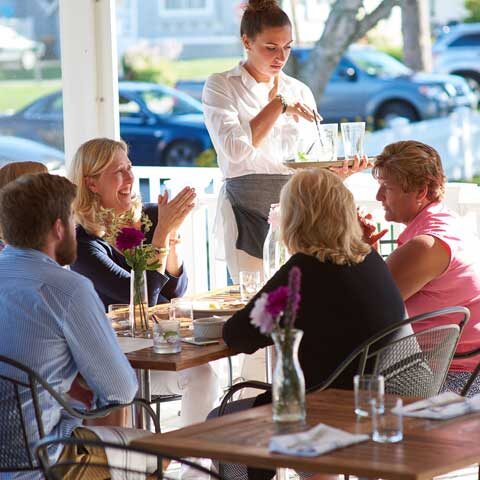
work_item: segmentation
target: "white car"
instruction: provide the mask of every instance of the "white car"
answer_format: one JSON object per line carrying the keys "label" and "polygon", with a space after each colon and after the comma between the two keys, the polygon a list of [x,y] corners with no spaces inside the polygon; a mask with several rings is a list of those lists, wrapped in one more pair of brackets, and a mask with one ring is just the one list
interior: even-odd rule
{"label": "white car", "polygon": [[4,64],[14,65],[22,68],[26,70],[30,70],[34,68],[38,59],[42,57],[45,51],[45,46],[43,43],[34,41],[21,35],[11,28],[0,24],[0,64]]}
{"label": "white car", "polygon": [[454,74],[464,77],[469,83],[472,88],[479,94],[480,90],[480,23],[472,23],[468,24],[459,24],[452,26],[444,27],[443,32],[437,39],[433,47],[434,71],[441,73]]}

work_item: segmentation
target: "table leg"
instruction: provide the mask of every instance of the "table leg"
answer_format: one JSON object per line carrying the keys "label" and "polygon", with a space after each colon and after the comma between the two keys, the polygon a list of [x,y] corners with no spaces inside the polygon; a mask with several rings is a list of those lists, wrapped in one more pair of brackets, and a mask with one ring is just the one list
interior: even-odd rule
{"label": "table leg", "polygon": [[[150,370],[138,369],[136,371],[138,383],[139,387],[137,395],[138,398],[142,398],[150,404],[151,403],[150,378]],[[150,417],[146,414],[146,410],[136,407],[135,406],[132,421],[134,428],[145,428],[150,431],[152,427]]]}

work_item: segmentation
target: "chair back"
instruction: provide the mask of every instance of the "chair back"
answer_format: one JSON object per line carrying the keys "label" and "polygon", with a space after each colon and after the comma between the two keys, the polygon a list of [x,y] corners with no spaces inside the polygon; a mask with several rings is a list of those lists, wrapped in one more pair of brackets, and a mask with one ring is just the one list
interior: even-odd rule
{"label": "chair back", "polygon": [[13,471],[23,471],[34,470],[38,468],[33,446],[44,434],[38,398],[38,384],[35,373],[20,363],[0,355],[0,472]]}
{"label": "chair back", "polygon": [[412,396],[426,398],[438,394],[445,380],[459,337],[460,329],[459,325],[448,325],[444,326],[433,327],[393,342],[386,346],[370,354],[369,358],[375,359],[374,373],[385,376],[385,393],[407,396]]}
{"label": "chair back", "polygon": [[[353,364],[358,364],[357,374],[371,373],[385,375],[385,392],[399,395],[423,397],[427,397],[438,394],[444,382],[463,329],[469,318],[470,312],[466,307],[448,307],[412,317],[396,323],[375,335],[356,348],[335,370],[324,383],[308,389],[314,391],[326,389],[342,374],[351,369]],[[452,320],[451,324],[435,326],[424,329],[416,333],[410,333],[399,338],[398,335],[411,325],[423,321],[438,318],[451,318],[453,314],[457,316],[458,321]]]}
{"label": "chair back", "polygon": [[[62,480],[73,471],[81,472],[83,478],[125,478],[139,480],[149,480],[155,478],[166,480],[173,480],[178,478],[178,472],[171,474],[162,472],[162,460],[173,460],[182,465],[188,466],[193,472],[197,472],[199,478],[208,477],[217,480],[224,480],[221,476],[207,469],[188,460],[169,455],[146,447],[127,446],[98,440],[86,440],[77,438],[55,439],[48,437],[37,444],[36,454],[39,462],[43,469],[47,480]],[[59,447],[72,447],[73,452],[82,452],[74,458],[67,458],[63,456],[57,463],[50,465],[48,455],[48,448]],[[100,448],[109,453],[107,464],[98,459],[86,462],[86,456]]]}

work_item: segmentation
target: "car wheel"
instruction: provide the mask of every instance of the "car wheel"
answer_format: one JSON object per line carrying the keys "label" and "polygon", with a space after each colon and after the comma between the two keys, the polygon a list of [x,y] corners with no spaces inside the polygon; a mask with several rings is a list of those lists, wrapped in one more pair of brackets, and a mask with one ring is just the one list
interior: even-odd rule
{"label": "car wheel", "polygon": [[34,68],[37,60],[37,57],[34,51],[24,51],[22,55],[20,60],[21,66],[24,70],[30,70]]}
{"label": "car wheel", "polygon": [[167,166],[190,167],[195,165],[195,160],[200,153],[200,149],[193,142],[187,141],[176,141],[169,145],[166,149],[163,155],[162,160],[163,165]]}
{"label": "car wheel", "polygon": [[419,117],[414,107],[407,103],[402,101],[393,101],[382,105],[375,116],[375,128],[378,129],[388,127],[394,119],[401,117],[406,119],[410,122],[418,121]]}

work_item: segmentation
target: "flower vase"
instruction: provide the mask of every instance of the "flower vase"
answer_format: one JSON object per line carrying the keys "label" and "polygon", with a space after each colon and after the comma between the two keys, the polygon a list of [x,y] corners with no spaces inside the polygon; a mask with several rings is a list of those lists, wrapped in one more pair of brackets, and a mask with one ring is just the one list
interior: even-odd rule
{"label": "flower vase", "polygon": [[132,337],[147,338],[151,338],[152,335],[150,331],[149,321],[148,300],[147,283],[146,270],[131,270],[130,295],[130,304],[129,315],[132,332]]}
{"label": "flower vase", "polygon": [[304,331],[288,328],[271,333],[275,344],[276,358],[276,364],[273,376],[272,395],[273,393],[273,421],[279,424],[291,424],[295,423],[304,424],[306,416],[305,403],[305,384],[304,375],[298,360],[298,349]]}

